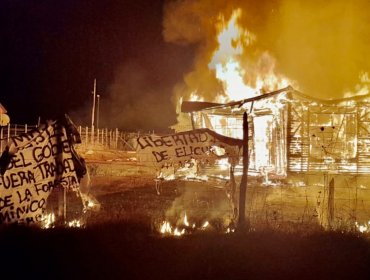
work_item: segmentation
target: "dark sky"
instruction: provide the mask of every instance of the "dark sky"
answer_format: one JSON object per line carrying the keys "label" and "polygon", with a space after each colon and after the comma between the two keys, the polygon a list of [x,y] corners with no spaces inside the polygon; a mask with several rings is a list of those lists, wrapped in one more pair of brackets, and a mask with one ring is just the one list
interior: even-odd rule
{"label": "dark sky", "polygon": [[71,113],[76,123],[86,125],[90,123],[93,82],[97,78],[97,91],[101,94],[100,111],[100,124],[129,130],[144,129],[158,129],[165,128],[176,121],[175,108],[171,100],[173,88],[177,82],[181,81],[184,73],[190,68],[194,53],[190,46],[185,47],[163,42],[162,34],[163,0],[115,0],[93,0],[89,1],[75,0],[44,1],[30,0],[2,0],[0,6],[0,40],[1,44],[0,101],[7,109],[12,123],[36,123],[39,116],[43,118],[52,118],[62,113]]}
{"label": "dark sky", "polygon": [[90,125],[93,83],[97,78],[97,90],[100,95],[99,126],[116,127],[127,130],[163,130],[176,122],[174,95],[186,98],[194,91],[207,97],[209,102],[220,90],[220,83],[208,69],[208,64],[216,45],[216,26],[221,14],[230,14],[238,6],[244,11],[239,24],[256,35],[257,41],[246,49],[243,55],[246,82],[265,69],[263,55],[267,53],[276,66],[276,72],[299,84],[299,89],[309,95],[325,98],[340,98],[370,89],[369,75],[370,59],[368,52],[370,40],[370,12],[368,0],[347,1],[343,0],[314,1],[294,0],[264,0],[257,1],[235,0],[226,1],[170,0],[0,0],[0,39],[1,49],[0,72],[0,101],[8,110],[12,123],[36,123],[39,116],[43,118],[53,118],[62,113],[69,113],[76,124]]}

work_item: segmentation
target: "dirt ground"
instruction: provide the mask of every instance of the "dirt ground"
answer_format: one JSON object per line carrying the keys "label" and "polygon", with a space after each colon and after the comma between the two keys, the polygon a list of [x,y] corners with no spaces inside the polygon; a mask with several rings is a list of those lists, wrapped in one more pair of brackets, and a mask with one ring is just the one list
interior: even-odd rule
{"label": "dirt ground", "polygon": [[153,231],[157,231],[162,222],[166,220],[170,221],[174,226],[180,223],[186,214],[191,223],[197,227],[202,225],[207,221],[215,227],[227,227],[221,223],[225,220],[229,221],[233,214],[233,210],[224,189],[225,181],[219,180],[172,180],[168,181],[160,180],[155,180],[156,176],[155,170],[136,162],[134,153],[126,152],[91,151],[80,152],[86,160],[91,178],[91,185],[90,192],[100,204],[100,211],[90,213],[87,221],[89,225],[121,221],[128,222],[139,222],[151,227]]}
{"label": "dirt ground", "polygon": [[[122,221],[127,222],[140,222],[151,227],[153,231],[158,231],[163,221],[169,221],[173,227],[177,227],[184,223],[185,214],[189,223],[194,224],[197,229],[208,221],[210,225],[209,229],[215,229],[222,232],[234,226],[235,213],[238,202],[237,197],[232,203],[227,181],[216,176],[215,172],[206,168],[202,171],[208,178],[179,179],[167,181],[155,181],[156,171],[136,161],[135,152],[87,150],[80,152],[86,160],[91,178],[91,186],[90,191],[100,204],[100,211],[90,213],[87,219],[88,224],[92,225],[101,223]],[[333,200],[333,214],[330,221],[328,215],[330,200],[326,183],[329,175],[308,175],[304,177],[295,176],[282,180],[271,179],[267,186],[264,178],[249,176],[248,183],[246,215],[248,219],[252,230],[266,229],[277,229],[285,231],[311,231],[331,229],[345,231],[357,231],[356,224],[366,224],[370,219],[370,180],[366,178],[344,178],[332,175],[336,182]],[[240,176],[236,176],[237,187],[240,181]],[[160,184],[160,189],[156,188],[156,184]]]}
{"label": "dirt ground", "polygon": [[[296,203],[301,211],[296,216],[301,218],[304,212],[308,221],[311,216],[307,203],[309,196],[298,192],[296,187],[292,186],[282,188],[278,186],[266,188],[259,180],[250,180],[249,205],[255,205],[247,210],[248,217],[263,222],[264,228],[251,227],[249,231],[237,231],[232,234],[224,234],[233,217],[233,210],[225,190],[225,181],[217,179],[201,180],[176,180],[163,182],[158,195],[152,170],[133,161],[132,153],[116,158],[117,154],[107,155],[86,155],[91,177],[91,192],[100,204],[100,211],[88,213],[86,227],[80,228],[57,227],[47,230],[18,226],[0,227],[0,238],[2,242],[0,257],[4,275],[11,273],[11,279],[206,279],[343,279],[370,279],[370,243],[366,236],[357,232],[329,231],[306,231],[301,220],[295,222],[300,230],[291,231],[281,228],[288,216],[287,211]],[[180,237],[162,235],[158,228],[164,220],[169,221],[171,225],[189,233]],[[71,194],[67,210],[71,218],[78,210],[77,201]],[[284,196],[294,196],[296,200],[284,208],[281,203]],[[204,222],[209,220],[209,224],[204,231]],[[288,213],[297,213],[296,207]],[[187,222],[183,221],[186,213]]]}

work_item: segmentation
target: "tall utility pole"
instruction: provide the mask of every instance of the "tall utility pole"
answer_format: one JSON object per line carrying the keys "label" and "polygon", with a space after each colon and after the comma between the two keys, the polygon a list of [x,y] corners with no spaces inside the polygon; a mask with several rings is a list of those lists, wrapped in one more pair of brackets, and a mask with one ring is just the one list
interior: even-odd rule
{"label": "tall utility pole", "polygon": [[95,108],[96,92],[96,79],[94,79],[94,86],[92,94],[93,94],[93,101],[92,110],[91,127],[91,139],[93,143],[94,140],[94,128],[95,112]]}
{"label": "tall utility pole", "polygon": [[100,96],[99,94],[95,96],[97,96],[97,117],[96,124],[96,128],[99,129],[99,112],[100,108],[99,110],[100,104]]}
{"label": "tall utility pole", "polygon": [[246,112],[244,112],[243,117],[243,144],[242,149],[243,157],[243,172],[240,184],[239,201],[239,211],[238,224],[238,228],[242,230],[247,229],[249,225],[248,224],[246,220],[245,214],[246,202],[246,195],[248,175],[249,160],[248,145],[249,138],[248,131],[248,116]]}

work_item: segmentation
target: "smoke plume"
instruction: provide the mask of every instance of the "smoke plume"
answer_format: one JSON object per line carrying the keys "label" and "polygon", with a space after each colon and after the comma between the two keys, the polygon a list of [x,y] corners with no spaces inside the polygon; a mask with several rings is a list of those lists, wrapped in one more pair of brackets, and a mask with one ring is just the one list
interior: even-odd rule
{"label": "smoke plume", "polygon": [[247,83],[251,76],[265,67],[266,58],[272,60],[276,71],[298,83],[299,89],[309,95],[324,98],[340,98],[349,93],[353,94],[366,93],[369,82],[368,72],[370,68],[370,57],[367,53],[370,42],[370,2],[365,0],[347,1],[339,0],[319,1],[288,0],[264,1],[243,1],[239,0],[225,1],[218,0],[214,1],[179,0],[166,2],[163,24],[163,34],[166,41],[176,44],[187,45],[196,45],[198,51],[193,62],[193,70],[185,76],[182,87],[178,85],[176,95],[182,96],[186,99],[193,91],[210,101],[219,93],[223,91],[222,85],[216,78],[214,73],[208,69],[208,65],[217,47],[217,33],[216,27],[220,20],[220,14],[228,21],[234,9],[240,8],[242,13],[238,23],[256,36],[256,40],[245,48],[240,60],[246,69],[244,79]]}
{"label": "smoke plume", "polygon": [[170,116],[174,115],[174,110],[171,102],[169,96],[170,89],[158,83],[153,76],[153,72],[144,67],[145,66],[134,61],[125,64],[118,69],[114,82],[109,89],[110,95],[109,105],[106,113],[110,122],[126,129],[134,131],[141,128],[148,129],[152,129],[156,130],[170,125],[173,121]]}

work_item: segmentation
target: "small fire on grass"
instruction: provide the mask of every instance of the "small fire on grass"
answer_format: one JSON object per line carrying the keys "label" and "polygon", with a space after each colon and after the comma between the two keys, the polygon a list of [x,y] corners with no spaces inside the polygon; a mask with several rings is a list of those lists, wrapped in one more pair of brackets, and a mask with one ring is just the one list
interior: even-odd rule
{"label": "small fire on grass", "polygon": [[[209,222],[207,220],[199,225],[195,223],[190,223],[188,219],[186,212],[180,224],[176,226],[172,225],[169,221],[163,221],[160,226],[159,228],[159,232],[164,236],[181,236],[194,233],[198,231],[201,231],[210,230],[212,227]],[[225,232],[226,233],[231,233],[235,231],[233,228],[228,227]]]}
{"label": "small fire on grass", "polygon": [[368,222],[364,224],[360,224],[357,222],[355,222],[356,229],[361,233],[370,233],[370,221],[368,221]]}
{"label": "small fire on grass", "polygon": [[[50,213],[46,213],[42,216],[41,223],[41,228],[46,229],[54,228],[56,225],[56,215],[52,212]],[[95,201],[91,199],[87,199],[87,197],[86,196],[85,206],[82,213],[86,213],[88,211],[97,211],[96,209],[100,209],[100,205]],[[74,228],[81,228],[85,226],[85,223],[82,218],[78,219],[75,219],[67,221],[64,224],[65,227]]]}
{"label": "small fire on grass", "polygon": [[[191,224],[189,223],[188,218],[186,212],[185,214],[181,224],[179,226],[175,226],[171,225],[171,223],[167,221],[163,221],[161,225],[160,230],[161,234],[166,235],[179,236],[193,232],[197,227],[195,223]],[[205,229],[209,226],[209,222],[207,220],[200,229]]]}
{"label": "small fire on grass", "polygon": [[[54,213],[48,213],[44,215],[43,216],[41,223],[41,228],[43,229],[47,229],[54,228],[56,225],[56,217]],[[84,227],[84,223],[83,223],[82,219],[73,219],[73,220],[65,222],[65,227],[74,228],[79,228]]]}
{"label": "small fire on grass", "polygon": [[55,214],[53,213],[49,213],[45,215],[43,215],[43,217],[41,226],[44,230],[45,229],[53,228],[55,224]]}

